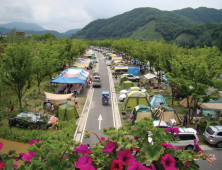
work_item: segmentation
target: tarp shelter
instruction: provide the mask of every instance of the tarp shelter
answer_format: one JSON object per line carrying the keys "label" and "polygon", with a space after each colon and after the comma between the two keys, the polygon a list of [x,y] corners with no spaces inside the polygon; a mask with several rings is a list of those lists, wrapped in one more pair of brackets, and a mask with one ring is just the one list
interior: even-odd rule
{"label": "tarp shelter", "polygon": [[149,74],[145,74],[144,77],[147,79],[151,79],[156,77],[156,75],[151,73],[147,73]]}
{"label": "tarp shelter", "polygon": [[133,85],[132,81],[124,81],[123,84],[123,89],[128,89],[133,86]]}
{"label": "tarp shelter", "polygon": [[77,77],[63,77],[62,75],[56,78],[51,81],[50,82],[50,83],[63,84],[84,84],[85,82],[86,81]]}
{"label": "tarp shelter", "polygon": [[222,110],[222,101],[210,101],[206,103],[198,103],[199,105],[202,109],[215,110]]}
{"label": "tarp shelter", "polygon": [[210,116],[202,116],[197,123],[202,131],[203,130],[204,130],[211,125],[219,125],[220,124],[219,121]]}
{"label": "tarp shelter", "polygon": [[153,118],[154,120],[154,117],[151,111],[147,105],[138,105],[134,107],[132,111],[133,115],[134,115],[133,119],[132,124],[133,125],[138,121],[146,117],[150,118],[151,119]]}
{"label": "tarp shelter", "polygon": [[[180,125],[181,123],[181,121],[174,109],[172,107],[168,107],[168,110],[167,110],[163,113],[162,120],[163,121],[167,122],[168,124],[170,119],[175,119],[176,121],[177,122],[173,125]],[[160,119],[161,115],[160,113],[159,117],[155,118],[158,120]]]}
{"label": "tarp shelter", "polygon": [[125,75],[121,75],[119,82],[120,85],[123,84],[124,81],[128,81],[128,77]]}
{"label": "tarp shelter", "polygon": [[122,60],[122,57],[112,56],[112,60]]}
{"label": "tarp shelter", "polygon": [[139,68],[140,67],[128,67],[128,69],[127,73],[130,74],[136,75],[140,75]]}
{"label": "tarp shelter", "polygon": [[180,100],[180,104],[181,106],[186,108],[188,104],[189,102],[189,106],[193,107],[196,105],[194,104],[198,104],[193,100],[192,101],[192,96],[189,96],[188,101],[188,103],[187,102],[187,98],[184,98],[181,102]]}
{"label": "tarp shelter", "polygon": [[58,107],[58,109],[55,116],[58,117],[59,120],[63,121],[67,120],[68,121],[79,117],[79,116],[75,107],[75,106],[67,104],[67,103],[64,104]]}
{"label": "tarp shelter", "polygon": [[216,113],[212,110],[202,110],[202,114],[203,116],[207,116],[208,114],[213,116],[217,117]]}
{"label": "tarp shelter", "polygon": [[150,103],[151,107],[156,108],[158,105],[159,109],[161,106],[165,106],[168,107],[166,101],[162,95],[160,94],[156,94],[158,95],[154,95],[151,100]]}
{"label": "tarp shelter", "polygon": [[72,66],[79,67],[88,67],[89,65],[89,63],[76,63]]}
{"label": "tarp shelter", "polygon": [[74,93],[68,94],[54,94],[46,92],[44,92],[46,97],[46,100],[71,100],[71,98],[73,94]]}
{"label": "tarp shelter", "polygon": [[126,95],[126,99],[124,101],[123,106],[124,110],[129,111],[130,111],[136,106],[142,104],[146,105],[150,105],[148,100],[146,94],[142,92],[130,92]]}
{"label": "tarp shelter", "polygon": [[117,70],[128,70],[128,66],[118,65],[119,66],[116,65],[114,69]]}

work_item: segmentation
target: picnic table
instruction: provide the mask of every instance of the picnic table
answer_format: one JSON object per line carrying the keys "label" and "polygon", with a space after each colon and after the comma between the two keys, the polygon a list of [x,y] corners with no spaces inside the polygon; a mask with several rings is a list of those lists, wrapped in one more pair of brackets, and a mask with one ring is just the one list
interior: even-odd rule
{"label": "picnic table", "polygon": [[79,84],[74,84],[71,89],[70,88],[71,93],[75,93],[79,94],[83,86],[81,83],[81,85]]}
{"label": "picnic table", "polygon": [[63,91],[66,87],[68,85],[64,84],[59,85],[55,90],[56,95],[57,94],[61,91]]}

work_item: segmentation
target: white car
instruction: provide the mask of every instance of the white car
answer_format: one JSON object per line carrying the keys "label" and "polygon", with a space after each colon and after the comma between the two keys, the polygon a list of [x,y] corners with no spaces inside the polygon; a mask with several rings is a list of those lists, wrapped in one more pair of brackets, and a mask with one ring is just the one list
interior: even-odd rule
{"label": "white car", "polygon": [[141,79],[139,78],[141,77],[130,74],[123,74],[123,75],[127,76],[130,81],[137,81],[137,82]]}
{"label": "white car", "polygon": [[130,87],[129,89],[125,89],[120,91],[119,101],[124,101],[126,97],[127,94],[132,91],[140,91],[145,93],[146,91],[146,89],[144,89],[137,87]]}
{"label": "white car", "polygon": [[[191,128],[177,128],[179,129],[179,133],[178,134],[174,134],[174,136],[179,138],[179,140],[178,141],[170,142],[166,142],[169,143],[174,146],[181,148],[184,148],[186,150],[193,150],[194,148],[194,139],[196,139],[198,144],[199,140],[199,139],[197,135],[197,131],[195,129]],[[148,137],[148,141],[152,143],[152,138],[150,137]],[[152,135],[152,134],[148,132],[149,136]]]}

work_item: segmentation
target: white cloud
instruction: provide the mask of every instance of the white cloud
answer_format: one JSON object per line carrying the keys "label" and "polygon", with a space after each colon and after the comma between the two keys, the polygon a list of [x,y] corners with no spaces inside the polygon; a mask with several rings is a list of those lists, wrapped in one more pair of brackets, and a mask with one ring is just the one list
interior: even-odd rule
{"label": "white cloud", "polygon": [[221,0],[189,0],[185,1],[177,0],[158,0],[154,1],[148,0],[138,0],[134,1],[124,0],[65,0],[18,0],[20,1],[12,0],[1,0],[0,9],[0,24],[18,21],[18,22],[22,22],[35,23],[45,28],[45,29],[54,30],[61,32],[64,32],[70,29],[82,28],[90,22],[94,20],[103,18],[107,18],[141,7],[151,7],[156,8],[162,10],[173,10],[180,9],[188,7],[197,8],[201,6],[212,8],[222,9],[222,4]]}

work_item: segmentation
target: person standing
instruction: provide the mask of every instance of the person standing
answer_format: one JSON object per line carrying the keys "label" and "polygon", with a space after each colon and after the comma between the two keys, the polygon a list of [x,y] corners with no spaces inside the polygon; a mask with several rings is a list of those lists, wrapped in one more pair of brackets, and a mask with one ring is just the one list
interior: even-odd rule
{"label": "person standing", "polygon": [[54,111],[54,106],[52,102],[51,104],[51,111],[52,115]]}
{"label": "person standing", "polygon": [[183,126],[187,126],[187,113],[184,115]]}
{"label": "person standing", "polygon": [[14,107],[11,103],[11,102],[10,100],[10,105],[11,113],[13,111]]}
{"label": "person standing", "polygon": [[76,108],[78,105],[78,98],[75,96],[74,100]]}

